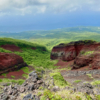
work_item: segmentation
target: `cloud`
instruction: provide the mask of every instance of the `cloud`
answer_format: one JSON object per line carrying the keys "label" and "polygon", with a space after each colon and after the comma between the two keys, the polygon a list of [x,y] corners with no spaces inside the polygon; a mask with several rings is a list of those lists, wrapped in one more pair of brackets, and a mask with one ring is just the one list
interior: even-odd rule
{"label": "cloud", "polygon": [[0,0],[0,15],[5,15],[9,14],[8,15],[12,14],[19,15],[19,14],[22,15],[29,14],[34,13],[32,14],[43,13],[62,13],[71,12],[79,10],[84,10],[84,8],[88,10],[95,11],[100,11],[100,0]]}

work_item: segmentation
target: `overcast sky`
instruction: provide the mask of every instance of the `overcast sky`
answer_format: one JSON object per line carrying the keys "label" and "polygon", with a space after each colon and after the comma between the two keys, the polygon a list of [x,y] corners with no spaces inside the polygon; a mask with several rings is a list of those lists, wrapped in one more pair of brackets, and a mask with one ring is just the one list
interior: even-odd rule
{"label": "overcast sky", "polygon": [[80,26],[100,26],[100,0],[0,0],[0,31],[17,31],[34,30],[44,30],[61,28],[65,27]]}

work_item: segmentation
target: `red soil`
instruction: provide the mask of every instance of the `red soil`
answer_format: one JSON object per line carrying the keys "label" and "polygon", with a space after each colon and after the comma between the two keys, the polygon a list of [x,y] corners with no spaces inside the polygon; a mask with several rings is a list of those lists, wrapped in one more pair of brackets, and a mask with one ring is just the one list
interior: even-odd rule
{"label": "red soil", "polygon": [[2,48],[8,50],[15,52],[14,51],[22,52],[22,50],[17,46],[9,44],[5,44],[7,45],[1,45]]}
{"label": "red soil", "polygon": [[59,69],[66,68],[72,65],[74,61],[74,60],[67,62],[60,60],[59,60],[57,64],[54,65],[56,66],[60,66]]}
{"label": "red soil", "polygon": [[[20,71],[15,71],[7,73],[5,78],[3,75],[0,75],[1,80],[2,78],[15,79],[27,79],[21,75],[25,74],[28,75],[27,73],[23,72],[23,70],[18,70]],[[28,66],[30,72],[31,71],[35,69],[31,66]],[[12,76],[15,76],[15,78],[10,77]]]}
{"label": "red soil", "polygon": [[20,58],[20,56],[13,53],[0,53],[0,70],[2,70],[6,69],[10,67],[14,67],[14,66],[25,62],[23,60],[22,58],[21,56]]}

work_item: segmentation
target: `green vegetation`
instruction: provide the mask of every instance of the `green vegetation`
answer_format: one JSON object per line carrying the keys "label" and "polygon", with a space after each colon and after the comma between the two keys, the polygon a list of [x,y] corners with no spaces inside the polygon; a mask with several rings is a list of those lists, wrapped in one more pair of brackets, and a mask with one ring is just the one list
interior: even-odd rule
{"label": "green vegetation", "polygon": [[[12,44],[12,43],[20,47],[21,47],[21,48],[23,52],[13,52],[16,54],[22,57],[27,64],[32,65],[38,69],[41,67],[44,69],[45,68],[55,68],[57,67],[53,65],[58,62],[56,61],[51,61],[50,58],[50,52],[46,50],[46,48],[42,46],[39,46],[35,44],[28,42],[24,41],[26,42],[19,40],[11,39],[11,40],[8,38],[7,38],[2,39],[4,38],[0,39],[0,40],[7,41],[3,43],[7,43],[10,44],[8,43]],[[6,50],[2,48],[0,48],[0,52],[3,52],[14,53],[8,50]],[[26,73],[29,73],[29,69],[26,67],[24,69],[23,67],[23,71]],[[34,47],[38,49],[35,50],[31,49],[30,47]],[[44,51],[45,48],[46,51]],[[6,42],[9,41],[11,42]],[[29,47],[28,49],[26,48]]]}
{"label": "green vegetation", "polygon": [[11,75],[11,78],[15,78],[15,76]]}
{"label": "green vegetation", "polygon": [[100,80],[96,80],[91,83],[93,85],[100,85]]}
{"label": "green vegetation", "polygon": [[[64,90],[56,92],[50,92],[52,91],[45,89],[47,90],[44,90],[43,94],[42,92],[40,93],[39,94],[41,98],[39,99],[44,100],[48,100],[46,99],[53,100],[93,100],[90,95],[84,94],[85,93],[75,92],[75,93],[72,91]],[[96,98],[100,98],[100,96],[96,96]],[[95,99],[98,100],[100,99]]]}
{"label": "green vegetation", "polygon": [[74,83],[78,83],[82,81],[80,80],[75,80]]}
{"label": "green vegetation", "polygon": [[81,51],[80,54],[83,55],[89,55],[94,53],[94,51],[88,51],[84,52],[86,51]]}
{"label": "green vegetation", "polygon": [[0,79],[0,82],[2,82],[2,79]]}
{"label": "green vegetation", "polygon": [[28,78],[28,75],[26,74],[21,75],[25,78]]}
{"label": "green vegetation", "polygon": [[[51,33],[44,32],[43,34],[37,33],[40,35],[35,34],[34,36],[33,33],[29,33],[32,35],[31,38],[30,36],[26,38],[29,42],[23,41],[25,40],[20,40],[8,38],[0,38],[0,45],[7,44],[13,44],[21,48],[22,52],[13,52],[16,54],[22,57],[25,62],[29,65],[34,66],[34,67],[38,72],[42,72],[40,71],[43,70],[45,71],[47,69],[53,70],[54,71],[50,73],[50,76],[54,78],[54,84],[60,87],[68,86],[72,85],[67,82],[66,82],[60,73],[59,70],[55,70],[56,67],[57,69],[57,66],[53,66],[57,63],[56,59],[55,61],[51,61],[50,58],[50,53],[52,52],[48,50],[51,50],[53,46],[58,45],[60,43],[67,43],[72,41],[73,40],[79,40],[84,39],[82,40],[90,39],[99,40],[99,38],[100,34],[93,32],[89,32],[91,33],[86,32],[80,32],[82,33],[77,32],[73,32],[59,31],[59,32],[55,30],[56,31],[51,31]],[[91,100],[91,97],[87,95],[87,96],[81,93],[75,93],[72,91],[64,91],[66,90],[55,92],[56,93],[49,91],[51,90],[44,90],[44,92],[37,95],[41,95],[41,100],[46,100],[47,98],[51,100]],[[8,84],[12,83],[15,84],[17,83],[21,85],[25,80],[21,79],[17,80],[4,78],[5,79],[0,79],[0,82],[4,83],[8,83]],[[26,73],[22,75],[24,78],[28,78],[28,74],[30,73],[29,69],[27,66],[21,69]],[[4,52],[13,53],[12,51],[6,50],[2,48],[0,48],[0,52]],[[82,54],[86,55],[94,53],[92,52],[94,51],[89,51],[87,52],[83,52]],[[91,84],[100,84],[100,82],[99,81],[95,81]],[[81,82],[81,80],[76,80],[75,83]],[[32,50],[31,48],[33,47],[37,49],[36,50]],[[38,88],[41,90],[44,88],[42,87]],[[15,76],[10,76],[13,78],[15,78]],[[6,74],[2,74],[5,76],[6,78]],[[93,76],[89,75],[87,76],[91,77]],[[100,98],[100,96],[97,96],[97,98]],[[68,68],[70,71],[70,66]],[[87,36],[87,33],[89,34]],[[33,36],[35,37],[33,38],[32,36]],[[46,45],[47,49],[45,47]],[[37,37],[40,36],[39,38]],[[38,43],[39,45],[36,44]],[[41,37],[43,38],[40,38]],[[87,41],[86,42],[87,44]],[[33,43],[30,43],[31,42]]]}
{"label": "green vegetation", "polygon": [[23,69],[22,67],[23,72],[28,73],[29,73],[29,68],[28,67],[24,67]]}
{"label": "green vegetation", "polygon": [[6,77],[7,76],[6,73],[3,73],[2,76]]}
{"label": "green vegetation", "polygon": [[86,74],[88,77],[93,78],[92,75],[93,74]]}
{"label": "green vegetation", "polygon": [[16,83],[20,85],[22,85],[22,82],[23,84],[25,80],[21,79],[16,80],[12,79],[9,79],[5,78],[0,80],[2,81],[0,82],[7,83],[11,83],[16,84]]}
{"label": "green vegetation", "polygon": [[[75,41],[82,40],[95,40],[99,42],[100,41],[99,36],[100,38],[100,29],[97,28],[99,27],[68,27],[70,28],[65,28],[53,30],[41,31],[30,31],[20,32],[16,34],[12,33],[0,32],[0,36],[3,37],[11,37],[17,39],[24,39],[23,41],[23,45],[20,45],[20,41],[19,40],[17,41],[16,39],[16,43],[15,41],[14,43],[12,39],[12,43],[10,42],[11,44],[13,43],[19,45],[21,48],[22,46],[24,47],[29,46],[32,44],[28,42],[27,41],[27,45],[24,44],[26,44],[24,40],[31,41],[29,42],[37,43],[37,44],[46,46],[49,50],[51,50],[53,46],[57,45],[61,43],[68,43],[74,40]],[[9,40],[11,39],[7,40],[9,44]],[[5,44],[4,41],[3,44]],[[86,42],[88,41],[84,41]],[[19,41],[19,44],[18,43]]]}
{"label": "green vegetation", "polygon": [[[34,66],[34,68],[38,71],[44,70],[47,69],[53,69],[58,67],[53,65],[57,63],[57,61],[51,61],[50,58],[50,51],[47,51],[45,47],[41,48],[43,47],[32,43],[31,43],[24,41],[26,42],[19,40],[11,39],[11,40],[8,38],[6,38],[2,39],[4,38],[0,39],[1,40],[5,41],[4,43],[10,44],[8,43],[13,44],[14,44],[21,47],[22,51],[23,52],[13,52],[16,54],[22,57],[25,62],[29,65]],[[28,77],[29,72],[30,73],[29,69],[27,66],[21,69],[28,75],[24,75],[22,76],[24,77]],[[8,50],[6,50],[2,48],[0,48],[0,52],[12,53],[14,53]],[[30,47],[34,47],[38,49],[35,50],[31,49]],[[29,47],[28,49],[25,47]],[[15,77],[10,76],[13,78]],[[3,74],[4,76],[6,75],[4,74]],[[8,41],[10,42],[7,42]],[[26,46],[27,45],[29,46]],[[2,81],[3,83],[3,80]]]}
{"label": "green vegetation", "polygon": [[97,95],[96,98],[96,100],[100,100],[100,95]]}
{"label": "green vegetation", "polygon": [[10,38],[0,38],[0,45],[11,44],[17,46],[21,48],[32,48],[33,47],[39,50],[41,50],[44,51],[42,50],[46,51],[46,48],[43,46],[38,45],[35,43],[28,42],[23,40],[19,40]]}
{"label": "green vegetation", "polygon": [[54,73],[50,73],[50,76],[52,76],[54,80],[54,83],[58,86],[62,87],[68,85],[70,85],[67,81],[66,82],[60,72],[56,72]]}
{"label": "green vegetation", "polygon": [[37,39],[33,39],[27,40],[33,43],[35,43],[46,46],[48,50],[50,50],[55,46],[61,43],[67,43],[72,42],[68,39],[62,38],[63,39],[56,38],[50,39],[44,38],[41,38]]}
{"label": "green vegetation", "polygon": [[88,51],[86,52],[82,55],[87,55],[92,54],[95,52],[93,51]]}
{"label": "green vegetation", "polygon": [[62,99],[60,95],[56,95],[52,92],[49,90],[45,90],[42,97],[41,96],[41,100],[47,100],[45,99],[54,100],[68,100],[66,99]]}

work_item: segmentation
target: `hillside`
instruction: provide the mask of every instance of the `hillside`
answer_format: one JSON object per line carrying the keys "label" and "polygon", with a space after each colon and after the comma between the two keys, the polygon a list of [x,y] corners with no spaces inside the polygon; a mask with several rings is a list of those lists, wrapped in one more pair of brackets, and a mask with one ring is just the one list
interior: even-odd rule
{"label": "hillside", "polygon": [[[5,55],[6,58],[4,61],[10,58],[13,61],[14,58],[12,58],[10,57],[11,53],[14,57],[15,56],[15,58],[16,58],[18,54],[19,57],[20,55],[19,60],[20,61],[22,59],[23,59],[22,63],[23,61],[28,65],[24,65],[24,68],[22,68],[22,71],[25,71],[23,72],[19,71],[19,73],[21,72],[22,74],[20,75],[23,75],[19,77],[21,78],[19,79],[27,78],[28,73],[34,69],[40,71],[45,69],[43,68],[53,68],[54,62],[50,61],[50,56],[49,58],[50,53],[51,52],[47,51],[46,47],[39,45],[38,45],[34,43],[35,44],[26,41],[13,39],[9,38],[0,38],[0,53],[3,55],[0,55],[1,56],[3,56],[4,54],[2,53],[5,53]],[[20,78],[18,78],[20,74],[16,76],[15,74],[15,76],[13,75],[10,74],[12,73],[3,73],[1,77],[0,75],[0,78],[8,78],[12,79],[16,78],[14,79],[18,79]],[[17,58],[17,62],[14,64],[17,64],[18,60]],[[1,61],[5,58],[3,57]],[[10,63],[9,61],[11,60],[7,61]],[[8,66],[7,63],[6,66]],[[11,64],[8,65],[11,66]],[[17,74],[18,74],[18,73],[14,72]],[[13,54],[16,54],[16,56],[15,55]],[[8,55],[10,56],[6,56],[7,55]],[[14,77],[10,77],[13,76],[14,76]],[[21,56],[22,58],[20,58]],[[2,81],[3,83],[3,80]]]}
{"label": "hillside", "polygon": [[64,38],[68,39],[70,38],[71,40],[74,39],[76,40],[80,38],[81,39],[91,39],[89,38],[93,39],[97,39],[99,41],[98,35],[99,37],[100,35],[100,28],[98,27],[68,27],[70,28],[65,28],[52,30],[48,30],[34,31],[16,32],[18,33],[14,32],[0,32],[0,37],[10,37],[20,39],[32,39],[45,38],[52,39],[56,38],[59,39]]}
{"label": "hillside", "polygon": [[[86,71],[81,73],[80,71],[76,73],[76,71],[70,72],[72,71],[68,71],[71,69],[70,63],[66,64],[68,62],[64,61],[61,61],[67,66],[61,67],[63,66],[59,67],[59,60],[51,60],[50,57],[51,52],[46,49],[46,47],[33,43],[22,40],[13,39],[9,38],[0,38],[0,67],[1,67],[0,71],[5,70],[4,67],[7,68],[7,67],[12,68],[16,68],[13,70],[8,71],[10,72],[2,73],[0,76],[0,99],[9,100],[30,100],[28,99],[45,100],[49,99],[52,100],[68,100],[66,99],[73,100],[90,100],[94,99],[99,100],[100,96],[99,95],[99,91],[97,87],[98,84],[100,84],[100,81],[98,80],[94,80],[91,78],[92,76],[92,72],[94,76],[93,77],[95,79],[99,79],[99,76],[96,76],[95,72],[96,73],[100,73],[100,71],[95,70],[91,71],[86,70]],[[89,75],[87,74],[85,76],[85,78],[89,78],[90,80],[78,80],[81,78],[78,78],[82,73],[90,73]],[[80,43],[80,41],[79,44],[89,43],[93,44],[96,42],[91,40],[89,41],[87,40]],[[72,46],[76,43],[77,44],[78,42],[70,42],[72,43],[68,43]],[[23,63],[27,64],[25,66],[21,66],[18,64]],[[67,45],[61,44],[60,43],[60,47],[66,46]],[[73,74],[79,76],[74,77],[74,81],[73,78]],[[88,83],[84,84],[84,82],[90,82],[90,84]],[[69,50],[72,50],[74,48],[69,48]],[[69,75],[71,77],[66,77]],[[56,52],[59,53],[59,50]],[[13,67],[10,65],[14,65]],[[66,52],[69,53],[70,51]],[[93,48],[95,48],[94,45]],[[15,69],[18,68],[20,69]],[[34,92],[34,96],[33,94]]]}
{"label": "hillside", "polygon": [[100,34],[100,28],[98,27],[84,27],[80,26],[82,27],[73,27],[58,29],[53,30],[49,30],[33,31],[17,32],[18,33],[14,32],[16,33],[12,32],[0,32],[0,37],[9,37],[17,39],[21,39],[26,40],[30,42],[35,43],[46,46],[48,50],[51,50],[53,46],[57,45],[61,43],[68,43],[72,41],[84,40],[88,39],[86,40],[92,39],[90,40],[95,40],[99,42],[100,42],[100,38],[99,40]]}

